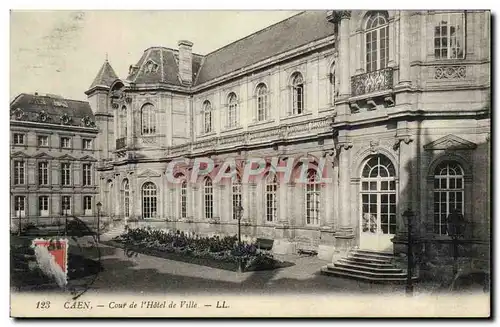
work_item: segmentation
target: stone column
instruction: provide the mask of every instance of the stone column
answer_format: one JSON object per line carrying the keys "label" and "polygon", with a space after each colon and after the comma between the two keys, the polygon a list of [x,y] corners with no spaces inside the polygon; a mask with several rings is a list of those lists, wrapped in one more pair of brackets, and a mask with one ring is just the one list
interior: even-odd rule
{"label": "stone column", "polygon": [[350,69],[349,64],[350,60],[349,55],[350,57],[350,48],[349,46],[350,42],[349,37],[350,31],[349,26],[351,15],[351,11],[339,11],[340,19],[340,41],[339,58],[340,80],[340,97],[348,97],[350,94],[350,80],[349,82]]}
{"label": "stone column", "polygon": [[346,250],[353,246],[352,241],[354,237],[354,229],[351,220],[351,202],[355,199],[351,199],[350,184],[350,153],[349,149],[352,147],[352,143],[348,142],[345,142],[337,144],[337,151],[339,151],[339,188],[338,192],[339,198],[338,202],[339,204],[339,218],[336,236],[336,248]]}
{"label": "stone column", "polygon": [[399,45],[399,85],[409,85],[411,81],[410,74],[410,42],[409,19],[409,12],[403,9],[400,13]]}
{"label": "stone column", "polygon": [[127,109],[127,143],[126,143],[128,147],[129,147],[133,146],[134,126],[134,114],[133,110],[132,99],[129,97],[127,97],[128,103],[129,103],[129,107]]}
{"label": "stone column", "polygon": [[355,61],[356,65],[355,75],[362,74],[364,71],[364,65],[363,65],[365,60],[362,55],[364,54],[364,35],[362,31],[358,31],[356,34],[355,38],[356,42]]}

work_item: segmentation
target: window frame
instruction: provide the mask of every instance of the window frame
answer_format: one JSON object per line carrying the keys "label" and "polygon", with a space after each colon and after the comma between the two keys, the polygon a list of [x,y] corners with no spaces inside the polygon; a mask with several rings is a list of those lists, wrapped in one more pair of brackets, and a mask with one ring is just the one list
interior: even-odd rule
{"label": "window frame", "polygon": [[[432,55],[434,59],[439,61],[454,60],[461,60],[466,59],[467,26],[466,11],[452,12],[449,11],[445,12],[440,11],[438,12],[434,12],[432,16],[432,45],[431,43],[432,51]],[[455,44],[460,43],[462,47],[452,47],[450,42],[451,38],[451,27],[457,27],[457,26],[461,27],[460,40],[456,32]],[[441,25],[443,16],[446,16],[446,35],[442,34],[442,29],[444,25]],[[461,56],[452,57],[451,54],[453,49],[461,49]],[[449,23],[453,21],[452,16],[462,16],[458,21],[459,25],[455,24],[455,26]],[[440,47],[436,49],[436,40],[439,39]],[[446,38],[446,48],[443,47],[443,38]],[[446,49],[446,57],[442,57],[442,51]],[[436,34],[437,29],[441,29],[438,37]],[[439,56],[435,55],[439,52]]]}
{"label": "window frame", "polygon": [[[365,23],[364,38],[365,69],[367,73],[376,71],[387,68],[389,61],[390,43],[391,41],[389,37],[389,20],[385,12],[372,12]],[[384,35],[385,45],[382,50],[381,42],[382,38],[381,31],[384,30]],[[384,24],[378,24],[379,17],[384,20]],[[384,62],[381,61],[382,51],[384,49]],[[377,25],[373,26],[373,25],[377,19]],[[375,54],[375,60],[372,59]],[[373,46],[375,46],[375,50],[373,50]],[[373,63],[375,63],[375,67],[373,67]]]}
{"label": "window frame", "polygon": [[[73,177],[72,174],[72,166],[70,162],[62,162],[61,165],[61,172],[60,177],[61,175],[60,185],[63,186],[72,186]],[[65,166],[67,166],[67,168],[65,171]]]}
{"label": "window frame", "polygon": [[[47,195],[41,195],[39,196],[38,197],[38,211],[40,216],[43,217],[48,217],[50,214],[50,197]],[[45,200],[47,201],[42,201]]]}
{"label": "window frame", "polygon": [[[48,135],[37,135],[37,146],[40,147],[49,147],[50,145],[50,139]],[[46,142],[41,142],[42,138],[44,140],[46,140]],[[45,143],[47,144],[44,144]]]}
{"label": "window frame", "polygon": [[212,106],[210,101],[206,99],[203,103],[202,107],[203,119],[203,134],[208,134],[213,132],[213,123]]}
{"label": "window frame", "polygon": [[[50,184],[49,177],[49,162],[47,161],[39,161],[37,167],[38,186],[47,186]],[[45,165],[44,169],[40,166]]]}
{"label": "window frame", "polygon": [[[82,149],[85,150],[92,150],[93,140],[89,138],[83,138],[82,141]],[[86,146],[86,142],[88,142],[88,147]]]}
{"label": "window frame", "polygon": [[296,72],[292,74],[291,81],[291,87],[292,115],[300,115],[305,113],[305,80],[303,74],[300,72]]}
{"label": "window frame", "polygon": [[89,195],[84,195],[83,198],[83,212],[85,216],[92,216],[93,214],[93,201],[92,199],[93,197]]}
{"label": "window frame", "polygon": [[156,117],[156,109],[154,105],[150,103],[145,103],[141,108],[141,135],[144,136],[153,136],[157,134]]}
{"label": "window frame", "polygon": [[187,216],[188,208],[188,191],[187,182],[188,181],[184,180],[181,183],[179,193],[180,198],[179,200],[180,206],[180,210],[179,215],[181,219],[186,219],[188,215]]}
{"label": "window frame", "polygon": [[227,118],[228,122],[227,127],[230,128],[234,128],[239,126],[238,115],[238,99],[237,95],[233,92],[232,92],[228,95],[227,102],[227,109],[228,107]]}
{"label": "window frame", "polygon": [[[26,134],[22,133],[13,133],[13,145],[26,145]],[[19,142],[19,137],[21,137],[22,141],[23,142]]]}
{"label": "window frame", "polygon": [[[73,209],[72,202],[72,196],[68,195],[61,195],[61,210],[63,215],[67,214],[71,215]],[[69,208],[67,208],[66,210],[65,205],[67,203],[69,204]],[[68,199],[68,202],[65,202],[66,199]]]}
{"label": "window frame", "polygon": [[[92,179],[93,181],[92,174],[92,164],[87,162],[86,163],[82,163],[82,186],[92,186]],[[86,167],[88,167],[88,172],[86,168]]]}
{"label": "window frame", "polygon": [[[26,199],[27,197],[24,195],[14,195],[14,211],[15,217],[20,217],[22,218],[26,216],[26,208],[27,210]],[[21,200],[23,201],[18,201],[18,199]]]}
{"label": "window frame", "polygon": [[26,161],[24,160],[14,160],[13,165],[14,172],[13,177],[14,181],[14,185],[26,185]]}
{"label": "window frame", "polygon": [[[61,136],[60,139],[60,148],[63,149],[71,149],[72,147],[72,141],[71,137],[67,136]],[[64,141],[67,141],[67,144],[65,144],[66,142]]]}
{"label": "window frame", "polygon": [[[308,226],[319,226],[321,221],[321,184],[319,180],[318,172],[312,169],[307,172],[307,181],[305,185],[304,193],[305,197],[304,199],[305,211],[305,224]],[[315,213],[311,215],[311,213]]]}
{"label": "window frame", "polygon": [[236,175],[236,177],[231,179],[231,214],[232,220],[237,220],[238,218],[237,208],[242,205],[242,188],[241,179],[240,177]]}
{"label": "window frame", "polygon": [[278,218],[279,203],[278,194],[278,182],[277,178],[275,174],[268,174],[265,179],[264,190],[265,214],[265,223],[273,223],[277,222]]}
{"label": "window frame", "polygon": [[256,88],[256,113],[257,113],[256,117],[258,122],[268,121],[270,117],[269,94],[269,90],[266,84],[260,81]]}
{"label": "window frame", "polygon": [[204,213],[203,216],[207,219],[213,219],[214,207],[213,188],[213,184],[211,178],[207,177],[206,177],[204,181],[203,188]]}
{"label": "window frame", "polygon": [[[150,181],[143,183],[141,190],[141,194],[142,216],[143,219],[154,219],[158,218],[158,195],[159,191],[157,185]],[[145,201],[149,198],[149,202]]]}

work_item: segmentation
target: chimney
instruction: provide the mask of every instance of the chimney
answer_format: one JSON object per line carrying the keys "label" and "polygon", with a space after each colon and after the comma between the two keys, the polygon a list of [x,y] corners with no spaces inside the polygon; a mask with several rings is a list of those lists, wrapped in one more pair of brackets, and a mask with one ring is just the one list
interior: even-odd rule
{"label": "chimney", "polygon": [[189,41],[185,40],[178,41],[179,51],[179,75],[182,83],[187,85],[191,85],[193,81],[192,78],[192,49],[193,43]]}

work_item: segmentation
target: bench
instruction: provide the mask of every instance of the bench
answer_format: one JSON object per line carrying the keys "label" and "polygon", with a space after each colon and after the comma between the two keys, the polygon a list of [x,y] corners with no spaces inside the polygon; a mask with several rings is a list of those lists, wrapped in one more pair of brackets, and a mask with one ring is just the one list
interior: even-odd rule
{"label": "bench", "polygon": [[257,248],[261,250],[265,250],[269,251],[272,249],[274,241],[273,239],[257,238],[256,240],[256,244]]}

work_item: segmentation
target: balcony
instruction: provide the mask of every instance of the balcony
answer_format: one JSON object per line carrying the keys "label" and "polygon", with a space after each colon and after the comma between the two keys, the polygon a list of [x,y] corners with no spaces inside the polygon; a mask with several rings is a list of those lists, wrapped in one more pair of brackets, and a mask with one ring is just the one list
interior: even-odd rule
{"label": "balcony", "polygon": [[126,143],[126,137],[124,137],[116,139],[116,145],[115,150],[117,151],[125,148],[127,144]]}
{"label": "balcony", "polygon": [[393,68],[385,68],[380,70],[370,72],[354,76],[351,79],[351,85],[352,97],[355,97],[392,89],[393,87]]}

